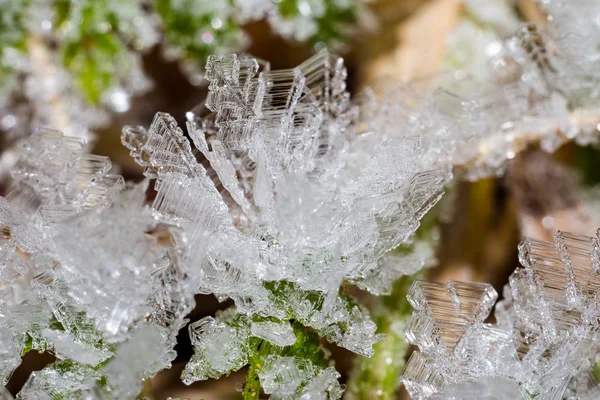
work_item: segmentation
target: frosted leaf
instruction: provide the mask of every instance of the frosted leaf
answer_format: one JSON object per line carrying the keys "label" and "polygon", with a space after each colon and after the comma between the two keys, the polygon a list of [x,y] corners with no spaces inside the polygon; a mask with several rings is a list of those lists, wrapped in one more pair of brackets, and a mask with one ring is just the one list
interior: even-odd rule
{"label": "frosted leaf", "polygon": [[277,323],[279,322],[264,321],[266,322],[251,322],[251,334],[256,337],[263,339],[278,346],[290,346],[294,344],[296,340],[292,327],[288,322]]}

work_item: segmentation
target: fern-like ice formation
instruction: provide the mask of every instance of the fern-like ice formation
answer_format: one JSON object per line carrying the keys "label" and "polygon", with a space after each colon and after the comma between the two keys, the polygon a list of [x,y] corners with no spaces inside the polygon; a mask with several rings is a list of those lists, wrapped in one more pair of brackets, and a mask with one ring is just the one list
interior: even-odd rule
{"label": "fern-like ice formation", "polygon": [[553,400],[568,398],[589,399],[598,398],[600,387],[591,372],[600,350],[598,334],[600,279],[598,275],[600,255],[600,236],[590,237],[558,231],[553,244],[524,238],[519,247],[519,256],[522,266],[513,273],[503,291],[504,298],[495,307],[496,324],[484,323],[498,295],[490,285],[479,283],[449,282],[445,284],[416,281],[408,294],[408,299],[415,310],[405,330],[406,341],[418,346],[420,350],[412,354],[401,379],[414,399],[470,399],[475,398],[498,399],[513,398],[524,399],[535,398]]}

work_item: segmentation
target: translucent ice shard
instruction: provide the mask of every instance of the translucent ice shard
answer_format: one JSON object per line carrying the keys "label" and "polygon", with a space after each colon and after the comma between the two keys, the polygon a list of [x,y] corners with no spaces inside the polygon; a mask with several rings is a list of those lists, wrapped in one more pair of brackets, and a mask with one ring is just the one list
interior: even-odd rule
{"label": "translucent ice shard", "polygon": [[[43,204],[49,211],[57,208],[61,202],[73,209],[84,209],[99,205],[105,206],[110,194],[123,188],[123,178],[109,173],[111,166],[110,160],[106,157],[84,154],[83,149],[84,143],[82,139],[71,137],[65,137],[61,132],[44,129],[40,129],[24,142],[19,153],[20,158],[11,171],[15,184],[14,188],[6,197],[14,204],[19,204],[19,207],[34,207]],[[33,191],[35,195],[29,192]]]}
{"label": "translucent ice shard", "polygon": [[261,381],[261,385],[267,394],[270,394],[276,398],[290,398],[296,391],[302,381],[299,370],[293,357],[289,357],[269,356],[261,369],[259,376]]}
{"label": "translucent ice shard", "polygon": [[491,400],[514,399],[523,399],[525,395],[519,387],[517,383],[509,379],[495,378],[484,378],[478,381],[456,384],[451,386],[441,394],[437,394],[430,397],[431,400],[463,400],[474,399]]}
{"label": "translucent ice shard", "polygon": [[73,340],[71,336],[58,330],[45,329],[42,333],[47,340],[53,344],[54,350],[59,356],[60,358],[69,359],[81,364],[92,365],[96,365],[110,357],[113,354],[105,349],[97,349],[91,346],[87,346]]}
{"label": "translucent ice shard", "polygon": [[468,328],[474,325],[482,323],[493,306],[497,297],[496,293],[490,285],[449,281],[447,284],[431,283],[415,281],[407,296],[408,300],[415,310],[407,325],[406,332],[406,338],[409,343],[414,344],[424,351],[441,352],[452,352]]}
{"label": "translucent ice shard", "polygon": [[330,400],[339,399],[343,392],[342,388],[338,381],[339,375],[333,367],[321,369],[293,357],[277,356],[269,355],[259,373],[261,384],[267,394],[271,394],[270,398],[281,399],[287,399],[310,400],[316,399],[323,400]]}
{"label": "translucent ice shard", "polygon": [[329,367],[323,370],[306,385],[302,391],[299,397],[300,400],[332,400],[341,398],[343,391],[343,387],[338,383],[339,374],[333,367]]}
{"label": "translucent ice shard", "polygon": [[91,393],[97,379],[100,379],[101,375],[99,372],[88,366],[81,365],[68,361],[57,362],[42,370],[33,372],[18,395],[17,399],[27,400],[50,399],[60,398],[81,399],[92,398]]}
{"label": "translucent ice shard", "polygon": [[176,355],[174,344],[168,337],[169,333],[163,328],[153,324],[143,324],[135,330],[125,343],[120,345],[114,357],[102,368],[101,372],[106,375],[111,396],[115,398],[133,398],[141,392],[143,380],[154,376],[158,371],[170,367],[172,361]]}

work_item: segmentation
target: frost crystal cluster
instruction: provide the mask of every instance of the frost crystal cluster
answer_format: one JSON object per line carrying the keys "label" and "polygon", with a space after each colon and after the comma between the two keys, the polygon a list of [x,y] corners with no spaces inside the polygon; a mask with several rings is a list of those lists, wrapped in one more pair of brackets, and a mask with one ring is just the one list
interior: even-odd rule
{"label": "frost crystal cluster", "polygon": [[[386,124],[387,113],[376,114],[380,105],[372,98],[362,107],[366,123],[361,123],[360,109],[350,104],[345,87],[346,70],[341,59],[324,50],[294,69],[271,71],[268,65],[248,57],[210,56],[206,69],[210,92],[203,109],[188,113],[187,131],[195,147],[208,162],[199,163],[187,138],[169,115],[158,113],[150,129],[125,127],[122,138],[136,160],[146,168],[146,176],[156,180],[156,198],[146,212],[160,223],[178,226],[185,232],[189,249],[202,248],[207,261],[196,266],[200,291],[235,300],[237,316],[211,317],[189,326],[196,353],[184,372],[184,382],[216,377],[246,364],[256,351],[253,336],[283,349],[295,342],[292,323],[307,326],[334,343],[362,355],[371,356],[373,343],[379,339],[375,326],[354,303],[339,292],[344,280],[378,293],[385,291],[396,271],[382,270],[377,263],[381,256],[408,238],[418,227],[420,217],[438,200],[449,174],[447,161],[436,164],[436,169],[423,169],[423,162],[432,150],[422,144],[421,125],[410,121],[394,128]],[[274,365],[293,363],[285,369],[301,377],[319,379],[318,370],[297,364],[297,359],[271,359]],[[276,379],[263,369],[258,378],[274,391],[301,393],[299,386],[280,387],[269,381],[289,383],[287,379]]]}
{"label": "frost crystal cluster", "polygon": [[600,388],[591,372],[600,350],[598,334],[600,282],[598,275],[600,264],[600,236],[589,237],[559,231],[552,244],[524,238],[519,247],[519,259],[524,268],[518,268],[511,276],[503,292],[504,298],[495,308],[496,324],[484,323],[498,295],[490,285],[479,283],[450,282],[446,284],[415,281],[407,297],[415,310],[405,329],[406,341],[419,347],[407,363],[402,380],[412,397],[418,399],[504,399],[508,398],[557,400],[566,398],[593,399],[600,395]]}
{"label": "frost crystal cluster", "polygon": [[[205,106],[187,114],[187,136],[169,115],[158,112],[150,128],[126,127],[121,138],[154,186],[153,203],[146,204],[147,181],[133,185],[112,174],[108,158],[86,154],[83,140],[40,129],[22,143],[8,194],[0,200],[0,342],[0,377],[5,384],[25,353],[31,350],[52,352],[58,361],[33,374],[17,398],[136,398],[143,380],[168,367],[174,356],[175,338],[195,304],[194,294],[213,294],[220,299],[232,298],[236,306],[187,326],[195,353],[181,376],[185,383],[221,376],[250,365],[244,393],[251,398],[261,390],[275,398],[339,398],[344,391],[321,343],[320,337],[363,356],[372,356],[372,344],[381,339],[373,322],[353,300],[342,293],[343,283],[354,284],[378,294],[389,292],[392,280],[415,271],[412,263],[407,270],[383,255],[410,237],[418,227],[420,218],[437,202],[450,175],[450,153],[459,143],[462,119],[471,120],[469,108],[449,117],[432,102],[424,102],[421,110],[400,115],[394,101],[367,92],[355,106],[345,90],[346,71],[342,59],[324,50],[294,69],[274,71],[266,64],[249,57],[211,56],[206,68],[210,91]],[[422,134],[427,128],[434,132],[427,141]]]}

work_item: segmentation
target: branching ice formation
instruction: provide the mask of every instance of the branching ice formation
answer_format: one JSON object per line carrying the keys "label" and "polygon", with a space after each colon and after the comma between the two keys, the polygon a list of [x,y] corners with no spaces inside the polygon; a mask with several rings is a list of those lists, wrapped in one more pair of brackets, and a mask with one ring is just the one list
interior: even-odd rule
{"label": "branching ice formation", "polygon": [[401,379],[413,398],[457,399],[486,398],[490,399],[519,398],[561,399],[566,398],[592,399],[600,395],[600,389],[591,372],[600,348],[597,335],[599,315],[597,304],[600,286],[598,278],[600,239],[558,231],[553,244],[524,238],[519,247],[519,257],[523,268],[518,268],[511,276],[503,291],[504,299],[495,306],[496,325],[484,322],[497,296],[491,285],[477,283],[449,282],[445,284],[415,281],[407,297],[415,310],[406,328],[405,335],[407,341],[418,346],[420,351],[412,354]]}
{"label": "branching ice formation", "polygon": [[[126,187],[122,177],[110,174],[111,164],[107,158],[83,153],[83,140],[63,136],[60,132],[39,130],[22,146],[20,159],[12,170],[13,186],[5,198],[0,198],[2,233],[0,248],[2,285],[0,306],[2,353],[0,360],[2,384],[19,364],[21,355],[31,350],[52,351],[58,358],[57,362],[30,377],[19,398],[30,399],[46,396],[66,398],[83,398],[87,396],[123,398],[135,396],[141,388],[141,380],[168,366],[175,354],[173,349],[177,327],[184,325],[183,317],[175,314],[171,308],[180,300],[188,301],[186,311],[193,305],[193,293],[183,287],[171,293],[174,288],[165,284],[163,275],[175,274],[176,255],[172,247],[160,243],[153,231],[158,228],[151,218],[141,213],[147,184]],[[140,346],[151,346],[156,353],[144,352]]]}
{"label": "branching ice formation", "polygon": [[[345,88],[346,71],[342,59],[324,50],[293,70],[271,71],[268,65],[248,57],[211,56],[206,69],[211,88],[204,110],[187,113],[189,140],[170,115],[158,113],[150,129],[125,127],[122,139],[155,187],[154,203],[145,206],[147,182],[127,186],[120,176],[112,175],[108,158],[85,154],[83,140],[40,129],[21,145],[18,164],[12,169],[13,186],[5,198],[0,198],[2,275],[0,310],[2,350],[0,364],[4,384],[19,364],[21,355],[32,349],[54,353],[58,361],[32,375],[18,397],[27,400],[42,395],[76,398],[134,398],[144,380],[171,364],[176,335],[184,325],[198,292],[235,300],[235,308],[190,324],[188,328],[196,353],[181,376],[185,383],[221,376],[250,364],[244,394],[251,399],[261,388],[275,398],[339,398],[343,390],[319,340],[319,336],[363,356],[372,356],[372,344],[381,339],[368,315],[341,290],[343,282],[354,283],[377,294],[388,292],[395,277],[415,273],[412,264],[405,270],[384,255],[416,231],[421,217],[437,202],[450,175],[450,155],[462,125],[443,119],[444,149],[422,139],[425,126],[434,127],[435,103],[423,105],[431,112],[397,118],[392,102],[366,93],[359,106],[351,104]],[[398,125],[389,126],[392,117]]]}

